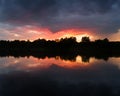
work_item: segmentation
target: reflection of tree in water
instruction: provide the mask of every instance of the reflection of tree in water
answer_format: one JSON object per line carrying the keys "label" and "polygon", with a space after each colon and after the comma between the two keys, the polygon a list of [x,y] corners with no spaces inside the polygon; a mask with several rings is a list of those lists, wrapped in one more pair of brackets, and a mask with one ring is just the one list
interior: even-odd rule
{"label": "reflection of tree in water", "polygon": [[45,59],[46,57],[49,58],[55,58],[57,60],[61,59],[62,60],[74,62],[76,62],[76,59],[78,55],[82,58],[81,59],[81,62],[85,63],[89,63],[90,62],[90,58],[94,57],[94,58],[99,60],[100,59],[107,61],[108,61],[110,57],[120,57],[119,55],[117,56],[116,54],[115,56],[113,55],[108,56],[110,55],[101,55],[103,54],[97,55],[90,55],[84,54],[86,55],[81,54],[83,55],[80,54],[76,55],[77,54],[64,54],[66,55],[62,54],[56,54],[58,55],[54,54],[50,55],[52,54],[47,54],[41,53],[43,54],[37,53],[33,53],[29,54],[25,53],[20,52],[22,53],[17,54],[19,53],[10,54],[6,53],[2,54],[0,52],[0,57],[7,57],[12,56],[16,58],[25,57],[30,58],[28,57],[32,56],[39,59]]}
{"label": "reflection of tree in water", "polygon": [[57,60],[63,60],[68,61],[66,60],[73,62],[77,61],[76,60],[76,56],[72,57],[73,56],[55,56],[54,58]]}
{"label": "reflection of tree in water", "polygon": [[88,56],[81,56],[82,60],[82,62],[89,63],[90,59],[90,57]]}
{"label": "reflection of tree in water", "polygon": [[67,61],[68,60],[72,62],[75,62],[76,61],[76,57],[78,56],[75,55],[64,55],[60,56],[61,61],[62,60],[66,60]]}
{"label": "reflection of tree in water", "polygon": [[101,59],[105,61],[108,61],[109,60],[109,56],[96,56],[95,59]]}

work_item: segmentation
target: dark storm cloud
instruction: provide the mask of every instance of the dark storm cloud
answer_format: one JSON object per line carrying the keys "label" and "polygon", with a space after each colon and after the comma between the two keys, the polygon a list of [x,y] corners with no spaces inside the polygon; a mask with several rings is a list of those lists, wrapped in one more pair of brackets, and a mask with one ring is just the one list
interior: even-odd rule
{"label": "dark storm cloud", "polygon": [[77,12],[82,15],[96,13],[102,13],[100,14],[105,13],[106,13],[111,10],[113,5],[116,3],[118,3],[118,0],[61,0],[63,1],[62,4],[65,4],[61,7],[65,8],[66,12],[67,11],[73,12],[71,11]]}
{"label": "dark storm cloud", "polygon": [[[112,28],[111,27],[112,25],[116,27],[112,29],[118,29],[120,24],[119,25],[119,20],[117,20],[119,17],[119,13],[120,0],[0,0],[0,21],[2,22],[6,22],[12,24],[24,24],[28,25],[33,24],[42,25],[40,26],[48,27],[54,30],[58,30],[64,28],[68,28],[72,27],[79,28],[89,28],[93,29],[95,28],[104,31],[110,31],[106,29]],[[116,14],[117,18],[115,18],[114,19],[113,14]],[[111,25],[110,21],[110,20],[115,23]],[[116,13],[113,12],[117,11],[116,12]]]}
{"label": "dark storm cloud", "polygon": [[47,18],[50,15],[51,16],[53,12],[52,12],[55,8],[54,9],[55,1],[53,0],[34,0],[36,1],[31,0],[27,1],[29,0],[8,0],[10,1],[6,0],[1,0],[2,13],[2,17],[1,19],[6,21],[7,20],[17,20],[17,21],[21,20],[26,21],[26,20],[30,21],[29,20],[31,21],[38,18],[39,19],[41,19],[42,16],[42,18],[45,17]]}

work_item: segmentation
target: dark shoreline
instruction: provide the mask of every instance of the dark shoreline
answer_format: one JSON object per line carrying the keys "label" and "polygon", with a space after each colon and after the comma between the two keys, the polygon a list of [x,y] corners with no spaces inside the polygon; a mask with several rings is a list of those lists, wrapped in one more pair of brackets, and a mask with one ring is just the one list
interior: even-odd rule
{"label": "dark shoreline", "polygon": [[90,57],[94,57],[98,59],[102,59],[106,60],[110,57],[120,57],[120,42],[111,42],[107,39],[100,40],[96,40],[91,42],[88,37],[83,37],[83,41],[78,43],[75,37],[70,37],[72,38],[63,38],[58,41],[52,40],[39,39],[32,42],[28,40],[29,41],[21,41],[17,40],[11,41],[5,41],[1,40],[0,43],[0,56],[2,57],[6,56],[23,57],[28,56],[33,56],[39,58],[43,58],[47,56],[48,57],[54,57],[59,56],[64,59],[73,60],[74,60],[75,57],[79,55],[83,57],[90,58]]}

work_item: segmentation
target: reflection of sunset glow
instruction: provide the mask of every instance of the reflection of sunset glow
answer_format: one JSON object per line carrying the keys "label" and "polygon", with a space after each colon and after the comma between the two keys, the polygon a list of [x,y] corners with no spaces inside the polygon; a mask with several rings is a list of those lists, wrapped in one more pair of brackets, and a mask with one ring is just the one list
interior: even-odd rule
{"label": "reflection of sunset glow", "polygon": [[31,70],[35,70],[33,69],[37,70],[44,69],[51,67],[53,65],[55,65],[59,67],[66,68],[74,69],[83,67],[87,67],[91,65],[90,61],[89,63],[85,63],[81,61],[80,57],[79,55],[76,59],[76,61],[63,60],[62,61],[58,55],[56,58],[47,58],[47,57],[44,59],[40,59],[32,57],[26,58],[28,57],[22,58],[15,58],[11,57],[7,58],[1,58],[1,62],[2,60],[0,67],[0,69],[6,68],[10,69],[8,68],[13,68],[13,69],[18,71],[19,70],[23,70],[29,72]]}
{"label": "reflection of sunset glow", "polygon": [[[65,60],[61,60],[59,56],[55,57],[57,58],[51,58],[39,59],[41,60],[34,58],[32,58],[34,62],[35,60],[36,62],[37,64],[34,65],[30,64],[26,67],[32,67],[36,68],[34,67],[38,68],[39,67],[40,69],[41,65],[43,65],[45,69],[45,65],[47,68],[50,67],[51,65],[55,65],[60,67],[69,68],[74,68],[87,67],[91,65],[91,62],[92,64],[94,60],[92,58],[89,63],[88,61],[87,63],[82,61],[81,57],[79,56],[76,57],[76,61]],[[38,61],[40,64],[37,63]]]}
{"label": "reflection of sunset glow", "polygon": [[89,58],[88,62],[85,62],[81,59],[84,57],[78,56],[76,58],[76,62],[79,63],[86,65],[90,65],[90,64],[95,62],[95,59],[93,58]]}
{"label": "reflection of sunset glow", "polygon": [[[76,69],[85,68],[89,69],[93,67],[91,66],[96,66],[96,64],[100,65],[102,64],[106,64],[106,61],[102,60],[98,60],[94,58],[90,58],[89,62],[83,62],[82,59],[84,57],[78,56],[76,57],[76,61],[65,60],[61,60],[59,56],[55,57],[57,58],[52,57],[54,58],[50,58],[46,57],[45,59],[40,59],[32,57],[26,58],[28,57],[22,58],[23,57],[19,58],[9,57],[10,58],[5,57],[0,59],[0,71],[1,69],[0,73],[4,72],[8,72],[13,70],[14,71],[24,71],[28,72],[31,71],[42,70],[47,69],[53,66],[53,65],[57,67],[71,69]],[[120,58],[110,58],[110,59],[107,63],[114,65],[120,68]]]}

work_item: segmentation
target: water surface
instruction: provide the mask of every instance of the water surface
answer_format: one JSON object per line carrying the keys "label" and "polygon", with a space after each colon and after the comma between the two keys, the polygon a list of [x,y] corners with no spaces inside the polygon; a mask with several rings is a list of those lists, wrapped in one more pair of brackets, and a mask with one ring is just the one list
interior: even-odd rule
{"label": "water surface", "polygon": [[77,56],[77,57],[70,60],[71,59],[63,59],[59,56],[48,58],[47,56],[44,58],[36,58],[31,56],[29,57],[19,57],[19,58],[8,56],[10,57],[1,57],[0,60],[0,96],[41,96],[39,95],[46,96],[44,95],[51,96],[81,96],[79,95],[86,96],[86,95],[93,96],[120,96],[120,58],[118,57],[112,57],[107,60],[99,59],[95,59],[95,57],[88,58],[84,56]]}

